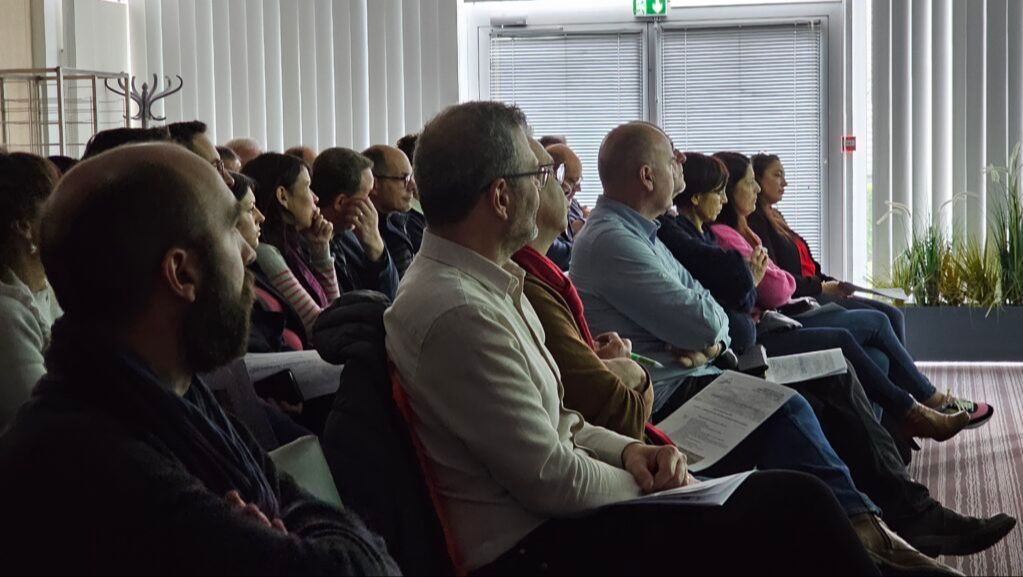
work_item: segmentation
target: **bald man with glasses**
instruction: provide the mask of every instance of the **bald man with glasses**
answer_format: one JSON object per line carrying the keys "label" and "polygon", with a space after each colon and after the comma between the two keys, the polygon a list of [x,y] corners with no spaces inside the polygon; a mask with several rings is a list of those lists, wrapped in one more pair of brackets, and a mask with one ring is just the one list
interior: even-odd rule
{"label": "bald man with glasses", "polygon": [[410,265],[417,250],[406,228],[405,214],[412,208],[415,184],[411,164],[406,154],[396,147],[385,145],[374,145],[361,153],[373,162],[374,184],[369,196],[379,214],[379,230],[397,270],[400,279]]}

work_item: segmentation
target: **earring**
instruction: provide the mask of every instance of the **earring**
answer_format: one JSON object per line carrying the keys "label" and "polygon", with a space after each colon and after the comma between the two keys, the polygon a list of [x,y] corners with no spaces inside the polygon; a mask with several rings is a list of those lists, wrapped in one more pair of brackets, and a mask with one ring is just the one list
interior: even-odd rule
{"label": "earring", "polygon": [[38,248],[36,244],[34,242],[30,242],[29,247],[29,253],[30,255],[34,255],[38,252]]}

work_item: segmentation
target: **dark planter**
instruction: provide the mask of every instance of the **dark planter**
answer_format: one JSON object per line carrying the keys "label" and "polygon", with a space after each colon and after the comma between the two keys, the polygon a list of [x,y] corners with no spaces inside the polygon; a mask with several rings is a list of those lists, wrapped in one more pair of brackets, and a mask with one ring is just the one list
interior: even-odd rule
{"label": "dark planter", "polygon": [[908,306],[903,309],[905,315],[907,348],[916,361],[964,361],[969,362],[992,361],[1023,361],[1023,307],[1010,307],[992,310],[988,315],[986,309],[970,307],[926,307]]}

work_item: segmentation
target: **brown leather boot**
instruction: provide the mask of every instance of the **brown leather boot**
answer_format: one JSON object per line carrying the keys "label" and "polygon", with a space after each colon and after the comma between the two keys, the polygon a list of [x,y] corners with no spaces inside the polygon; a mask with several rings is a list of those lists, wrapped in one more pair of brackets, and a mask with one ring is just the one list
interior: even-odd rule
{"label": "brown leather boot", "polygon": [[953,437],[966,427],[970,421],[970,415],[964,411],[948,415],[929,408],[917,402],[904,417],[904,431],[912,437],[927,438],[939,441],[945,441]]}
{"label": "brown leather boot", "polygon": [[962,576],[963,574],[919,552],[894,533],[876,515],[865,513],[850,518],[850,522],[864,547],[883,575],[929,575]]}

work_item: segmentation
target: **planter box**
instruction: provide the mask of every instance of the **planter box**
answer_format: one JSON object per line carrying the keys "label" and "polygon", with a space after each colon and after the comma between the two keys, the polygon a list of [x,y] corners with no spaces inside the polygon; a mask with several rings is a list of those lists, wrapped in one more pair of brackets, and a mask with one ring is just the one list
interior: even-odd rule
{"label": "planter box", "polygon": [[992,361],[1023,361],[1023,307],[1010,307],[992,310],[989,316],[985,316],[986,309],[969,307],[926,307],[908,306],[902,309],[905,314],[907,349],[916,361],[954,361],[969,362]]}

